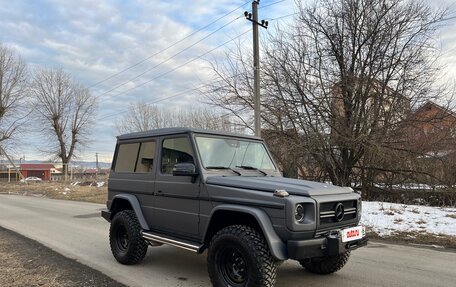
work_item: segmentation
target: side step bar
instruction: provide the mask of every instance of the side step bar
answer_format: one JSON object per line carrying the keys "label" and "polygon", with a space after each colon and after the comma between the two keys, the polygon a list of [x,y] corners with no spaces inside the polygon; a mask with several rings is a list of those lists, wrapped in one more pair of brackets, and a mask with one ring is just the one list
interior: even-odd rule
{"label": "side step bar", "polygon": [[146,231],[142,231],[142,236],[146,241],[155,242],[161,243],[173,246],[198,253],[202,246],[196,245],[192,243],[177,240],[169,238]]}

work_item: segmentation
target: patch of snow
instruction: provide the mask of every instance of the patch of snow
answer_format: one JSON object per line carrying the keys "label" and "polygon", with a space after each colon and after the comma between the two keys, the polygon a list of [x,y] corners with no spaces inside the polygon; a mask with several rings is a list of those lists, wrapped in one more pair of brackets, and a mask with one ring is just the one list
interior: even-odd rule
{"label": "patch of snow", "polygon": [[438,235],[440,234],[456,236],[456,219],[449,216],[456,213],[456,208],[449,208],[433,207],[414,205],[407,205],[383,202],[371,202],[363,201],[361,224],[368,226],[371,230],[376,232],[381,236],[387,236],[392,234],[397,231],[400,232],[424,232]]}
{"label": "patch of snow", "polygon": [[378,183],[374,184],[374,186],[379,188],[383,188],[390,187],[393,189],[413,190],[427,190],[442,189],[446,188],[446,186],[440,185],[436,185],[434,186],[426,184],[413,183],[395,184],[390,186],[383,183]]}
{"label": "patch of snow", "polygon": [[96,182],[97,187],[103,187],[105,184],[105,182]]}
{"label": "patch of snow", "polygon": [[80,182],[76,181],[77,182],[73,182],[72,181],[71,186],[76,186],[80,184]]}
{"label": "patch of snow", "polygon": [[71,191],[69,188],[65,187],[64,190],[64,192],[68,192]]}

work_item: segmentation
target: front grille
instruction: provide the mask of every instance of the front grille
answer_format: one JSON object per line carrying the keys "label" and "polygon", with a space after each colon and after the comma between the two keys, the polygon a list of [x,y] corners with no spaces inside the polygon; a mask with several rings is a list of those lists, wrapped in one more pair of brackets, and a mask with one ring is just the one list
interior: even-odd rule
{"label": "front grille", "polygon": [[[357,200],[347,200],[349,201],[328,202],[320,203],[320,207],[319,209],[320,213],[319,217],[320,221],[320,226],[323,225],[331,224],[349,221],[357,218]],[[343,208],[343,216],[341,219],[340,212],[340,208],[341,210],[340,204]],[[340,216],[337,219],[336,213]],[[336,211],[337,207],[339,210]]]}

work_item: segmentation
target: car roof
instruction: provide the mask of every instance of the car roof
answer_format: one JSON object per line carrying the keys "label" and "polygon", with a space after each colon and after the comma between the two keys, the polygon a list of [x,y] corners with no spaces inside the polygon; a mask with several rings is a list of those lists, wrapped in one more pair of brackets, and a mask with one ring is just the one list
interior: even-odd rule
{"label": "car roof", "polygon": [[194,128],[178,127],[171,128],[165,128],[149,130],[147,131],[130,133],[117,136],[117,140],[123,140],[144,138],[151,137],[167,135],[197,133],[201,134],[216,135],[237,137],[258,140],[262,140],[261,138],[254,136],[249,135],[232,133],[224,131],[219,131],[203,129]]}

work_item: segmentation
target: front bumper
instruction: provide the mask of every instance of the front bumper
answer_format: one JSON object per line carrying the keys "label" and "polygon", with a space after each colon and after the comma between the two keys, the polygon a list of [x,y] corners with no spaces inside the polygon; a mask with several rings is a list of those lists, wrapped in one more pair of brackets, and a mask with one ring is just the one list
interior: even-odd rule
{"label": "front bumper", "polygon": [[334,256],[345,252],[350,250],[354,250],[360,247],[367,245],[368,237],[366,236],[360,239],[348,242],[342,242],[340,238],[337,234],[333,234],[326,237],[312,239],[306,240],[291,240],[287,242],[288,256],[291,259],[299,260],[313,257]]}

